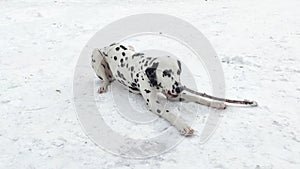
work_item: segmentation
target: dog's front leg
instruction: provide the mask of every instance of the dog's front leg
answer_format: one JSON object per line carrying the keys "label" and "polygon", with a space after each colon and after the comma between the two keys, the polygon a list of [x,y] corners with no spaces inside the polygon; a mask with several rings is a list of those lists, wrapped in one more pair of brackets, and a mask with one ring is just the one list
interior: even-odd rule
{"label": "dog's front leg", "polygon": [[141,75],[139,79],[140,89],[142,95],[149,109],[154,113],[165,119],[173,125],[179,130],[181,134],[186,136],[190,136],[193,134],[194,130],[187,124],[183,121],[183,119],[173,113],[170,112],[170,110],[164,108],[164,107],[159,101],[157,96],[158,92],[154,87],[151,87],[148,81],[148,79],[146,80],[147,77],[145,75]]}
{"label": "dog's front leg", "polygon": [[179,97],[173,97],[167,96],[169,100],[174,101],[188,102],[192,102],[208,106],[213,108],[220,109],[225,109],[226,107],[225,103],[217,101],[211,101],[207,99],[205,99],[200,96],[198,96],[189,92],[185,91],[181,93],[179,93],[181,94],[177,96]]}

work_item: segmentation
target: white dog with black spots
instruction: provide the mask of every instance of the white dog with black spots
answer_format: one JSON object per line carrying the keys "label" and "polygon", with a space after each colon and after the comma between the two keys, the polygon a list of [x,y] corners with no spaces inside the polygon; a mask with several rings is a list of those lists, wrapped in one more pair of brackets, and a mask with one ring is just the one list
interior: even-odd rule
{"label": "white dog with black spots", "polygon": [[206,99],[195,92],[191,90],[185,90],[184,86],[180,83],[181,65],[180,61],[170,56],[158,57],[148,57],[143,53],[136,52],[132,46],[127,46],[117,43],[115,43],[101,49],[94,49],[91,57],[91,65],[96,74],[103,82],[97,91],[101,93],[105,92],[111,81],[116,80],[125,87],[132,93],[141,94],[146,102],[147,106],[149,110],[170,122],[173,125],[179,130],[182,135],[189,136],[193,134],[194,130],[179,117],[178,117],[168,109],[164,109],[164,106],[158,101],[158,94],[161,93],[165,95],[167,99],[172,101],[193,102],[219,109],[225,109],[226,105],[222,102]]}

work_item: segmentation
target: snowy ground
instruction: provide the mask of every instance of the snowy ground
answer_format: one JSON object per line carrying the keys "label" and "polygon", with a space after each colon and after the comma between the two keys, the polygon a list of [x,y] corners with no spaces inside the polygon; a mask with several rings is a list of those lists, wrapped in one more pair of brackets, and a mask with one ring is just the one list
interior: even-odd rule
{"label": "snowy ground", "polygon": [[[34,1],[0,0],[0,163],[0,168],[26,168],[31,169],[50,168],[90,169],[99,168],[235,168],[269,169],[274,168],[300,168],[300,67],[300,17],[300,1],[296,0],[282,1],[278,0],[252,1],[239,0],[217,1],[192,1],[186,2],[173,0],[165,1],[99,1]],[[72,98],[72,92],[74,69],[81,50],[89,39],[102,27],[117,19],[130,15],[146,12],[154,12],[170,14],[186,20],[203,32],[215,48],[222,63],[226,80],[226,95],[235,98],[245,97],[258,100],[259,108],[247,109],[231,107],[226,110],[218,128],[212,138],[206,144],[200,144],[197,136],[186,139],[174,149],[169,152],[156,157],[140,160],[126,159],[107,153],[92,143],[83,132],[77,119]]]}

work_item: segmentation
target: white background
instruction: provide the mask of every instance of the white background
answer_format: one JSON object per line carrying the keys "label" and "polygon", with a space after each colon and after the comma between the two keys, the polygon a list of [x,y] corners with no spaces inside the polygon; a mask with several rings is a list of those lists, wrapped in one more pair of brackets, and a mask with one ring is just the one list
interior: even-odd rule
{"label": "white background", "polygon": [[[0,168],[7,169],[24,168],[28,169],[61,168],[81,169],[112,168],[246,168],[258,169],[283,168],[300,168],[300,83],[300,47],[300,1],[296,0],[281,1],[277,0],[248,0],[179,1],[175,0],[163,1],[115,1],[86,1],[82,0],[68,1],[34,1],[0,0]],[[185,20],[197,27],[211,42],[222,62],[226,83],[226,96],[233,98],[250,98],[258,101],[260,107],[252,109],[230,107],[222,114],[223,118],[212,138],[206,144],[200,144],[197,136],[186,139],[178,146],[169,152],[153,158],[141,160],[126,159],[111,155],[94,145],[83,132],[77,119],[72,98],[72,88],[74,69],[81,50],[89,39],[100,29],[113,21],[129,15],[146,12],[170,14]]]}

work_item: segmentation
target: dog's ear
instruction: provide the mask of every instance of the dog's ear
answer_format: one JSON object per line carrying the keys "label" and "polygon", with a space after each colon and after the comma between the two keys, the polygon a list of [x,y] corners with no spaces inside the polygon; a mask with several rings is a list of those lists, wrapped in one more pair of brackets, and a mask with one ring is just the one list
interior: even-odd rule
{"label": "dog's ear", "polygon": [[135,51],[134,47],[130,45],[128,45],[128,49],[134,51]]}
{"label": "dog's ear", "polygon": [[146,69],[145,72],[148,78],[151,79],[155,77],[156,77],[156,68],[154,68],[150,67]]}
{"label": "dog's ear", "polygon": [[145,70],[146,75],[150,81],[150,83],[152,86],[156,86],[157,84],[156,69],[157,68],[150,67]]}

